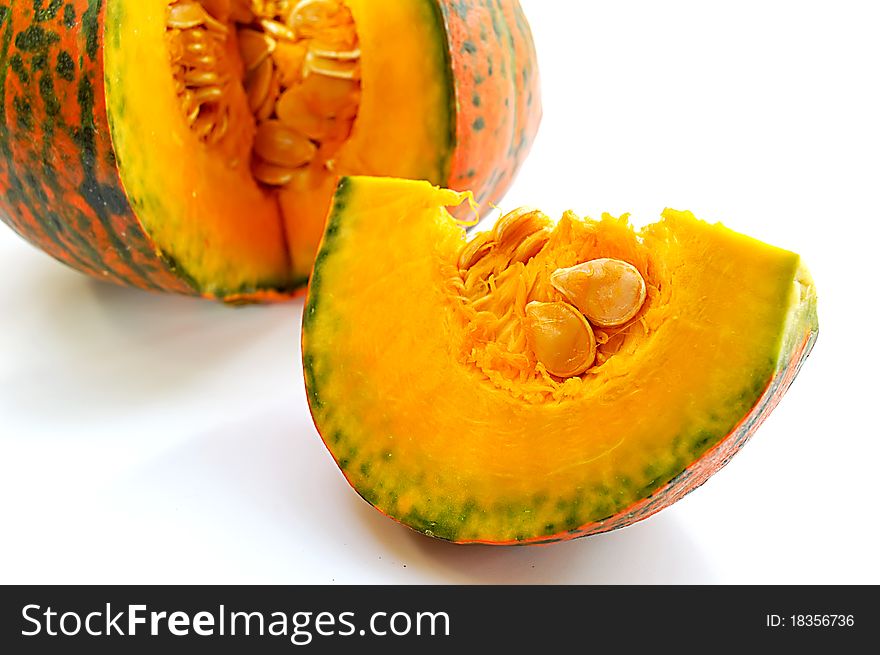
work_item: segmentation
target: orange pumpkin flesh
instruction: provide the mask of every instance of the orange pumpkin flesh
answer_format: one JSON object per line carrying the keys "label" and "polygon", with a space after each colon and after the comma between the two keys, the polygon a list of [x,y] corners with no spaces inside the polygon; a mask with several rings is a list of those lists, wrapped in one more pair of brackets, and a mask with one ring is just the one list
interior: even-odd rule
{"label": "orange pumpkin flesh", "polygon": [[[542,543],[602,532],[633,523],[674,502],[717,470],[744,444],[786,390],[817,335],[815,290],[797,255],[698,220],[686,212],[665,211],[663,220],[636,232],[623,217],[588,221],[566,213],[539,247],[521,257],[521,244],[545,228],[536,220],[524,231],[499,229],[466,241],[463,229],[444,208],[463,202],[464,195],[405,180],[347,178],[341,182],[315,267],[303,322],[303,363],[311,410],[318,430],[352,487],[382,512],[423,533],[456,542]],[[596,329],[596,362],[582,373],[547,371],[530,345],[526,307],[532,302],[563,303],[567,299],[550,283],[554,271],[604,257],[632,263],[646,283],[646,299],[634,318],[624,325]]]}
{"label": "orange pumpkin flesh", "polygon": [[[247,25],[234,17],[247,0],[76,0],[48,9],[20,2],[0,11],[0,55],[6,63],[0,135],[0,216],[25,238],[75,268],[112,282],[232,300],[280,299],[301,288],[307,279],[338,174],[360,173],[404,176],[475,189],[485,205],[500,198],[529,149],[541,113],[532,41],[518,3],[438,0],[346,1],[341,5],[353,22],[359,51],[354,124],[315,143],[320,154],[283,184],[266,184],[265,170],[258,176],[253,146],[258,126],[247,100],[251,82],[242,57],[258,43],[250,32],[267,30],[256,17]],[[211,53],[229,113],[220,138],[205,130],[207,111],[195,116],[182,98],[176,50],[168,33],[183,28],[169,17],[189,12],[196,3],[226,27],[226,35]],[[295,47],[279,48],[278,75],[286,79],[297,66]],[[193,90],[210,78],[195,82],[191,66],[185,70]],[[330,58],[325,66],[348,65]]]}

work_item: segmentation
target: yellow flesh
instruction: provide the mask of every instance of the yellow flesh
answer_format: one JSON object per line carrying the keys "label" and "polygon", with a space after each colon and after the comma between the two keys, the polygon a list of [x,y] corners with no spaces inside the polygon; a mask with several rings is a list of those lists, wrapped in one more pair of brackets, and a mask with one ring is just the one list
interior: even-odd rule
{"label": "yellow flesh", "polygon": [[[318,313],[303,339],[321,400],[332,412],[317,411],[317,423],[329,445],[335,435],[349,435],[352,452],[334,451],[348,460],[347,476],[359,490],[368,491],[381,479],[383,488],[400,490],[381,508],[399,518],[436,507],[460,507],[478,498],[480,506],[531,507],[536,514],[512,518],[503,511],[482,515],[473,536],[512,537],[518,528],[554,515],[553,507],[535,505],[536,495],[574,499],[589,485],[619,489],[624,479],[641,486],[691,460],[691,435],[726,434],[751,406],[776,369],[784,329],[797,302],[799,257],[680,212],[664,211],[665,220],[635,234],[624,218],[585,222],[568,213],[557,223],[545,247],[527,263],[516,263],[489,280],[492,265],[485,254],[475,265],[485,267],[484,307],[477,306],[463,284],[460,258],[465,245],[464,233],[441,207],[460,203],[463,196],[417,183],[357,178],[348,181],[343,213],[319,271]],[[581,376],[560,382],[538,374],[516,325],[527,302],[560,300],[548,277],[557,269],[604,256],[633,263],[649,286],[644,311],[615,347],[616,353]],[[357,471],[367,461],[372,467],[368,476]],[[332,290],[331,299],[322,304],[322,290]]]}
{"label": "yellow flesh", "polygon": [[[290,280],[290,263],[276,201],[238,168],[231,167],[229,157],[220,157],[204,146],[192,132],[182,113],[173,78],[169,73],[169,56],[165,43],[167,0],[145,0],[127,3],[108,3],[107,22],[117,30],[106,43],[105,68],[114,144],[125,188],[140,220],[160,250],[181,264],[203,292],[220,294],[258,286],[283,285]],[[223,189],[234,189],[235,193],[224,193]]]}
{"label": "yellow flesh", "polygon": [[[451,89],[447,85],[448,72],[438,42],[436,18],[431,12],[430,3],[423,0],[400,0],[378,3],[374,0],[345,0],[357,27],[361,53],[361,78],[362,94],[356,120],[350,137],[336,154],[334,171],[339,175],[370,174],[439,181],[448,177],[446,156],[450,147],[443,123]],[[308,271],[323,232],[328,207],[336,186],[336,178],[323,177],[317,185],[293,186],[279,195],[295,270],[302,272],[304,262]]]}

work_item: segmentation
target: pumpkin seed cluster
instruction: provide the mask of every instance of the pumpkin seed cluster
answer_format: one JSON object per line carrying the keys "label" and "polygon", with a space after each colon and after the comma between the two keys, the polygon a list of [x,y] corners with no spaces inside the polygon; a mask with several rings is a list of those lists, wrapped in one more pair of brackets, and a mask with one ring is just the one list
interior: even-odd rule
{"label": "pumpkin seed cluster", "polygon": [[[475,326],[488,320],[481,313],[504,325],[493,333],[506,346],[502,349],[493,349],[503,365],[523,368],[515,353],[527,349],[533,357],[527,359],[532,367],[536,362],[549,374],[563,380],[581,375],[595,365],[605,362],[614,349],[598,352],[598,346],[607,344],[639,314],[647,299],[647,285],[639,270],[630,263],[616,258],[595,258],[566,267],[556,268],[550,272],[549,282],[557,297],[541,300],[531,300],[539,276],[526,274],[526,264],[546,247],[551,237],[550,220],[536,209],[521,208],[502,216],[491,231],[479,233],[462,247],[457,263],[462,282],[461,296],[472,311]],[[498,303],[505,307],[500,316],[497,312]]]}
{"label": "pumpkin seed cluster", "polygon": [[297,180],[306,185],[314,169],[333,171],[335,154],[350,136],[360,103],[360,52],[354,20],[341,0],[177,0],[168,7],[166,35],[178,94],[187,123],[202,142],[211,147],[220,144],[236,123],[235,85],[242,85],[247,109],[253,119],[251,170],[256,180],[271,187],[284,187]]}

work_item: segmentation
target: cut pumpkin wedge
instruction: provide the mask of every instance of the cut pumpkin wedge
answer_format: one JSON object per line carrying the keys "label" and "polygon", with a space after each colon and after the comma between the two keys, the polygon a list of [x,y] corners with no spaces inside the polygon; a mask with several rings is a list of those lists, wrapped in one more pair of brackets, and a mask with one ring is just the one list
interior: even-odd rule
{"label": "cut pumpkin wedge", "polygon": [[[467,201],[467,195],[412,181],[351,176],[340,182],[316,263],[303,321],[303,362],[310,406],[317,429],[351,486],[384,514],[422,533],[454,542],[544,543],[603,532],[631,524],[675,502],[718,470],[741,448],[789,386],[818,334],[815,287],[798,255],[698,219],[688,212],[664,210],[662,220],[637,231],[623,218],[582,219],[569,212],[555,223],[539,212],[519,210],[501,219],[495,229],[470,238],[448,209]],[[610,304],[627,322],[609,327],[569,318],[568,308],[592,306],[589,298],[575,298],[581,288],[592,294],[624,289],[624,303]],[[553,369],[545,360],[560,355],[552,346],[584,349],[584,323],[595,333],[595,359]],[[567,271],[588,261],[605,267],[610,282],[559,288]],[[536,341],[532,315],[549,302],[548,320],[561,315],[557,333],[543,325]]]}

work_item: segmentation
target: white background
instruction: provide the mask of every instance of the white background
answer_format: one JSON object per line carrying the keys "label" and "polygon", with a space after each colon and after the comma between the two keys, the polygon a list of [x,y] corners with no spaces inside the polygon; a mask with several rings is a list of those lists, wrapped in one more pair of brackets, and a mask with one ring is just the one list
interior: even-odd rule
{"label": "white background", "polygon": [[703,488],[648,521],[615,533],[541,548],[458,547],[416,535],[380,515],[350,490],[313,429],[306,405],[298,349],[301,303],[236,310],[201,301],[121,289],[86,279],[26,245],[7,229],[0,230],[0,582],[532,583],[880,583],[877,490],[880,468],[877,259],[880,212],[880,44],[875,2],[524,2],[539,48],[546,117],[532,155],[502,207],[533,203],[556,215],[567,207],[588,214],[632,212],[637,222],[653,221],[665,206],[685,209],[803,254],[819,289],[821,333],[817,346],[790,392],[743,452]]}

